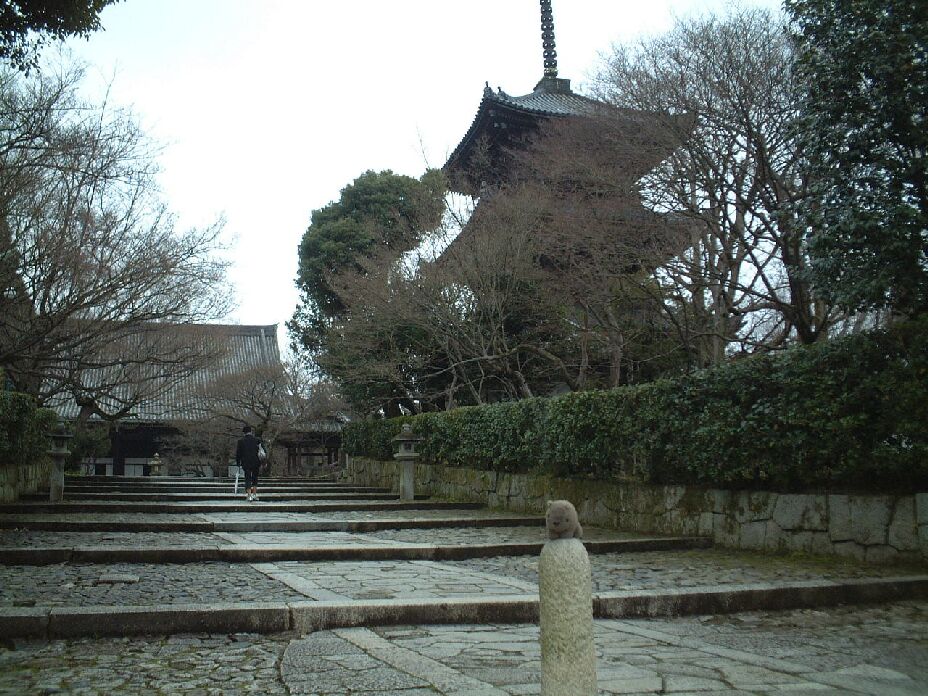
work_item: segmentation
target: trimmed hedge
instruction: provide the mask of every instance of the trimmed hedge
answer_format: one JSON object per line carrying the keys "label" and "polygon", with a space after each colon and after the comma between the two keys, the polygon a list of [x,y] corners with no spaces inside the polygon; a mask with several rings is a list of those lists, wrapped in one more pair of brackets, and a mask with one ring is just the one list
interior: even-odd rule
{"label": "trimmed hedge", "polygon": [[46,452],[50,445],[46,434],[52,429],[57,421],[56,415],[53,411],[37,408],[33,399],[27,395],[6,391],[0,391],[0,466],[7,467],[38,462],[46,457]]}
{"label": "trimmed hedge", "polygon": [[626,476],[655,483],[799,490],[826,488],[899,490],[928,489],[928,321],[922,320],[879,331],[744,359],[684,377],[606,391],[579,392],[550,399],[534,399],[389,420],[364,421],[347,425],[343,437],[348,454],[387,460],[393,455],[390,441],[404,422],[412,422],[417,433],[426,438],[420,448],[425,461],[503,471],[547,470],[561,476],[609,479]]}

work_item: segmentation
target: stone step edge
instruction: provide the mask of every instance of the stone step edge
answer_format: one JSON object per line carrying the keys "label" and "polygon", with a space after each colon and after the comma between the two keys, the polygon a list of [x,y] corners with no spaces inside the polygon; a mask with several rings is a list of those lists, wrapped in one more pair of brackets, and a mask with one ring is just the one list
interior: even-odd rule
{"label": "stone step edge", "polygon": [[[234,489],[235,484],[234,480],[211,483],[111,483],[94,483],[66,482],[63,490],[112,491],[138,491],[142,492],[151,490],[160,491],[205,491]],[[317,490],[321,491],[342,490],[375,491],[390,491],[391,487],[327,483],[270,483],[263,479],[259,479],[259,485],[262,490],[278,489],[283,490]],[[242,478],[239,479],[239,488],[242,484]]]}
{"label": "stone step edge", "polygon": [[372,511],[429,509],[460,510],[473,510],[485,508],[485,503],[453,502],[429,500],[401,501],[397,498],[392,501],[369,502],[365,501],[348,501],[292,503],[268,502],[251,503],[243,500],[238,503],[213,503],[191,502],[155,503],[146,502],[140,503],[114,501],[110,502],[92,501],[81,503],[70,501],[59,503],[42,502],[24,503],[0,503],[0,514],[49,514],[90,512],[105,513],[173,513],[184,514],[226,512],[253,512],[257,513],[278,512]]}
{"label": "stone step edge", "polygon": [[[431,560],[459,560],[491,557],[540,554],[544,541],[532,542],[512,542],[489,544],[374,546],[337,546],[301,547],[281,545],[250,545],[236,544],[193,547],[0,547],[0,565],[34,566],[67,563],[101,564],[106,563],[199,563],[204,562],[259,563],[292,561]],[[712,539],[707,537],[645,537],[637,539],[621,539],[584,542],[589,554],[695,549],[712,547]]]}
{"label": "stone step edge", "polygon": [[[537,623],[539,602],[536,594],[486,598],[457,598],[437,601],[383,600],[324,602],[191,604],[167,606],[0,608],[0,634],[7,638],[36,638],[53,639],[102,636],[161,635],[184,633],[274,633],[290,631],[302,633],[346,627],[430,624],[490,624]],[[596,619],[628,619],[745,612],[763,610],[786,610],[928,598],[928,575],[842,581],[805,581],[784,585],[764,584],[700,587],[676,590],[601,593],[593,596],[593,614]]]}
{"label": "stone step edge", "polygon": [[197,532],[201,533],[224,532],[360,532],[396,529],[480,528],[501,527],[544,526],[545,517],[531,516],[514,516],[509,517],[425,518],[391,519],[292,521],[266,522],[234,521],[221,522],[197,521],[171,522],[101,521],[83,520],[79,521],[57,520],[0,519],[0,529],[15,529],[35,531],[112,532]]}
{"label": "stone step edge", "polygon": [[[112,493],[89,492],[64,493],[64,503],[121,502],[165,502],[232,501],[244,501],[244,493],[229,491],[221,493]],[[305,501],[309,502],[332,501],[390,501],[398,499],[398,493],[363,493],[341,492],[326,493],[310,492],[297,492],[295,493],[261,493],[261,497],[264,502],[284,502]],[[30,495],[22,498],[23,502],[42,504],[47,497]],[[423,494],[415,496],[415,500],[427,500],[430,496]]]}

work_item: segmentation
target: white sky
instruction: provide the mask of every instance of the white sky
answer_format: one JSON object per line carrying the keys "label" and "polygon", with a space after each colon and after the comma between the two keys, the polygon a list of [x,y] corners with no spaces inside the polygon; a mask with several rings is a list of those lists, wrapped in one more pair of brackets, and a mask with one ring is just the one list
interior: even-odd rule
{"label": "white sky", "polygon": [[[110,102],[133,108],[146,131],[165,147],[161,162],[163,191],[181,226],[204,225],[224,215],[234,263],[228,279],[237,292],[238,307],[228,320],[245,324],[278,324],[281,346],[289,342],[284,325],[296,306],[297,248],[313,210],[337,198],[341,189],[366,170],[387,170],[418,177],[428,165],[441,166],[467,130],[478,107],[485,81],[512,94],[528,94],[543,73],[539,0],[124,0],[102,11],[103,31],[68,43],[75,55],[91,64],[90,74],[101,86],[111,82]],[[569,78],[578,92],[611,44],[668,29],[674,17],[724,9],[733,3],[722,0],[553,0],[559,76]],[[776,8],[779,0],[745,0],[744,4]]]}

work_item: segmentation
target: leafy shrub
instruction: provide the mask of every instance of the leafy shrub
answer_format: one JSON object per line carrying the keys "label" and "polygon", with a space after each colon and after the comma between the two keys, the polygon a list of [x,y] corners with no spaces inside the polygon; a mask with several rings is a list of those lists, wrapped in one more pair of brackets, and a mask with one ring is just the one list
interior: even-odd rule
{"label": "leafy shrub", "polygon": [[0,466],[7,467],[36,462],[45,458],[49,442],[46,434],[53,428],[56,422],[56,416],[53,411],[37,408],[33,399],[27,395],[6,391],[0,391]]}
{"label": "leafy shrub", "polygon": [[629,476],[656,483],[804,490],[833,487],[894,490],[928,486],[928,320],[919,320],[881,331],[744,359],[687,376],[606,391],[580,392],[550,399],[535,399],[428,414],[410,418],[352,423],[345,430],[345,447],[350,454],[387,459],[392,453],[390,440],[406,421],[425,439],[420,448],[425,461],[503,471],[524,471],[543,468],[564,476],[606,479]]}

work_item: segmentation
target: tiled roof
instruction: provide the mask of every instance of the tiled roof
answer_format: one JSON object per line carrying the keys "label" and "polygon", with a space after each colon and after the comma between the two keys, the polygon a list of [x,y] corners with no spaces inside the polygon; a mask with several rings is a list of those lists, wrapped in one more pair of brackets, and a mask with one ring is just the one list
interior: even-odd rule
{"label": "tiled roof", "polygon": [[608,108],[605,104],[571,92],[569,79],[543,78],[528,95],[512,96],[500,89],[494,92],[487,83],[476,114],[467,132],[444,165],[444,170],[449,173],[468,169],[469,149],[482,136],[488,136],[509,121],[513,123],[534,124],[540,119],[592,115],[598,110]]}
{"label": "tiled roof", "polygon": [[[202,417],[202,394],[216,381],[261,368],[279,368],[281,364],[276,325],[257,326],[207,324],[184,325],[147,325],[146,330],[165,337],[194,354],[210,356],[206,364],[195,369],[178,381],[165,377],[158,388],[147,388],[148,394],[132,409],[131,420],[145,422],[162,422],[176,420],[195,420]],[[84,371],[82,378],[89,391],[107,384],[122,382],[118,372],[125,369],[125,365],[113,364],[112,352],[105,367]],[[127,403],[136,398],[129,384],[121,384],[111,391],[111,396],[100,399],[103,406],[112,412],[122,403]],[[50,406],[63,418],[72,419],[77,417],[79,409],[74,399],[69,396],[53,400]],[[144,362],[134,367],[143,377],[158,383],[161,367],[158,363]],[[123,350],[132,351],[128,338],[122,348],[110,346],[113,351]]]}
{"label": "tiled roof", "polygon": [[595,101],[572,92],[552,92],[536,88],[533,92],[520,96],[511,96],[500,89],[495,93],[488,89],[484,90],[484,101],[493,102],[542,116],[590,115],[603,105]]}

